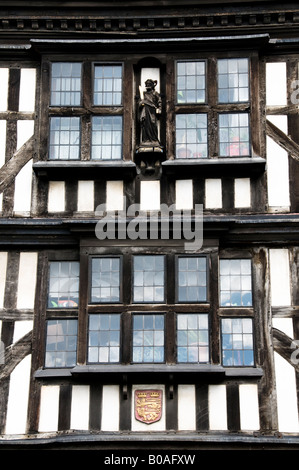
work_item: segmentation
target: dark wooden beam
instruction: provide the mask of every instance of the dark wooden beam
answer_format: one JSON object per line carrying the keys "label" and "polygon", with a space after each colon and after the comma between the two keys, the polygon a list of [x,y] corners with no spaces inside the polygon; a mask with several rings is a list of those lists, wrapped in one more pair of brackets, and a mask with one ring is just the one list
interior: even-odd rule
{"label": "dark wooden beam", "polygon": [[266,122],[266,131],[267,135],[273,139],[277,144],[285,150],[291,155],[293,159],[299,161],[299,145],[296,143],[275,125],[267,119]]}

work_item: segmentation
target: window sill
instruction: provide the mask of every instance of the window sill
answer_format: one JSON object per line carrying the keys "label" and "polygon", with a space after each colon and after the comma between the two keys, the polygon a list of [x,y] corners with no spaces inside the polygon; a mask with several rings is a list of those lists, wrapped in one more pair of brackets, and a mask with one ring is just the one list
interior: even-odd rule
{"label": "window sill", "polygon": [[224,157],[220,158],[192,159],[181,159],[167,160],[162,163],[163,172],[168,174],[194,176],[194,171],[198,170],[201,173],[197,176],[217,176],[221,177],[226,175],[231,176],[248,176],[246,177],[261,175],[265,170],[266,160],[260,157]]}
{"label": "window sill", "polygon": [[193,383],[200,377],[208,377],[211,382],[221,381],[227,377],[246,377],[259,378],[263,376],[263,369],[254,367],[236,367],[226,368],[220,365],[204,364],[129,364],[125,365],[121,364],[90,364],[88,365],[78,366],[68,369],[40,369],[35,372],[35,379],[47,379],[63,377],[81,377],[101,375],[103,380],[111,382],[123,382],[126,376],[133,380],[151,382],[159,380],[174,382]]}
{"label": "window sill", "polygon": [[33,168],[38,177],[50,180],[61,180],[70,177],[78,177],[79,179],[90,178],[94,179],[98,177],[106,177],[129,176],[133,177],[136,173],[136,166],[134,162],[121,160],[90,161],[68,160],[59,160],[55,161],[51,160],[52,161],[41,161],[33,163]]}

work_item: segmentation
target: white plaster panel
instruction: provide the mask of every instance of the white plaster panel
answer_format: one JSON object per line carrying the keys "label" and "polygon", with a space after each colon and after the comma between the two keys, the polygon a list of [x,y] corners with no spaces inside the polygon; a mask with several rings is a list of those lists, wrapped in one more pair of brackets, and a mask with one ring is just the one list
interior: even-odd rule
{"label": "white plaster panel", "polygon": [[63,181],[50,181],[49,183],[48,200],[48,212],[50,213],[61,212],[65,211],[65,182]]}
{"label": "white plaster panel", "polygon": [[59,397],[60,387],[57,385],[47,385],[41,387],[40,410],[39,425],[38,432],[54,432],[58,430],[59,404]]}
{"label": "white plaster panel", "polygon": [[18,120],[17,125],[17,150],[19,150],[22,146],[22,145],[26,143],[33,134],[34,132],[34,121],[32,120]]}
{"label": "white plaster panel", "polygon": [[175,188],[176,194],[176,209],[180,210],[187,209],[192,209],[193,207],[193,180],[176,180],[176,184]]}
{"label": "white plaster panel", "polygon": [[4,298],[6,282],[7,261],[8,252],[0,252],[0,267],[1,265],[0,274],[0,308],[3,308],[4,302]]}
{"label": "white plaster panel", "polygon": [[6,120],[0,120],[0,168],[4,165],[5,161],[6,145]]}
{"label": "white plaster panel", "polygon": [[291,305],[290,275],[289,254],[288,249],[285,248],[281,249],[269,249],[270,267],[270,275],[271,297],[271,302],[272,306],[287,306]]}
{"label": "white plaster panel", "polygon": [[36,69],[32,68],[21,68],[20,84],[19,105],[19,111],[30,112],[34,111],[35,107],[35,101],[36,79]]}
{"label": "white plaster panel", "polygon": [[293,319],[291,318],[283,318],[275,317],[273,318],[272,319],[272,326],[277,329],[281,331],[287,335],[291,338],[294,338],[294,332],[293,323]]}
{"label": "white plaster panel", "polygon": [[24,336],[31,331],[32,331],[33,327],[33,321],[29,320],[27,321],[23,320],[25,321],[15,321],[14,325],[14,329],[13,342],[14,343],[18,341]]}
{"label": "white plaster panel", "polygon": [[252,431],[259,430],[260,426],[259,415],[258,388],[256,384],[240,384],[239,387],[240,413],[240,418],[241,430],[248,431]]}
{"label": "white plaster panel", "polygon": [[266,103],[268,106],[273,105],[287,105],[287,87],[286,62],[270,62],[266,64]]}
{"label": "white plaster panel", "polygon": [[275,370],[276,381],[277,399],[278,423],[279,432],[299,432],[298,413],[296,382],[295,372],[294,367],[281,357],[278,353],[274,352]]}
{"label": "white plaster panel", "polygon": [[7,413],[5,434],[25,434],[27,426],[27,418],[28,404],[30,380],[31,360],[31,355],[28,355],[18,364],[10,376],[9,393],[8,398]]}
{"label": "white plaster panel", "polygon": [[1,87],[0,100],[0,111],[5,111],[7,110],[8,100],[8,85],[9,69],[7,68],[0,68],[0,83]]}
{"label": "white plaster panel", "polygon": [[102,395],[102,416],[101,429],[104,431],[119,431],[119,385],[104,385]]}
{"label": "white plaster panel", "polygon": [[18,280],[17,301],[17,308],[22,309],[33,309],[34,307],[35,296],[36,278],[37,266],[38,254],[34,252],[30,253],[24,252],[20,253],[19,276]]}
{"label": "white plaster panel", "polygon": [[222,184],[221,179],[206,179],[205,182],[205,207],[209,209],[214,209],[221,208],[222,206]]}
{"label": "white plaster panel", "polygon": [[89,181],[81,180],[83,181],[78,181],[78,193],[77,210],[80,212],[90,212],[94,211],[94,183],[93,181]]}
{"label": "white plaster panel", "polygon": [[140,190],[140,210],[160,210],[160,181],[141,181]]}
{"label": "white plaster panel", "polygon": [[32,182],[32,160],[30,160],[19,172],[15,179],[14,204],[14,211],[16,215],[29,216],[31,211]]}
{"label": "white plaster panel", "polygon": [[[289,211],[290,207],[289,175],[289,164],[288,153],[269,137],[267,137],[267,177],[268,197],[269,209],[271,212],[280,211]],[[276,116],[268,116],[269,121],[270,121],[282,131],[286,134],[288,133],[287,116],[278,115]]]}
{"label": "white plaster panel", "polygon": [[72,390],[71,412],[71,416],[70,425],[71,429],[84,430],[89,430],[89,411],[90,393],[90,389],[89,385],[73,385]]}
{"label": "white plaster panel", "polygon": [[107,181],[106,184],[106,210],[109,211],[115,211],[117,210],[121,211],[125,209],[124,204],[124,186],[123,181]]}
{"label": "white plaster panel", "polygon": [[250,178],[236,178],[234,181],[234,204],[236,208],[243,208],[250,207],[251,205],[251,189]]}
{"label": "white plaster panel", "polygon": [[196,430],[196,404],[195,385],[179,385],[178,388],[178,430]]}
{"label": "white plaster panel", "polygon": [[[132,431],[142,431],[146,432],[157,431],[164,431],[166,428],[166,416],[165,385],[158,385],[155,384],[151,385],[132,385],[132,413],[131,417],[132,425]],[[162,390],[163,397],[162,404],[162,415],[160,420],[151,424],[143,423],[135,419],[135,407],[134,403],[135,395],[135,390]]]}
{"label": "white plaster panel", "polygon": [[209,391],[208,395],[209,403],[209,424],[210,430],[227,430],[227,407],[226,386],[221,384],[222,385],[209,385]]}

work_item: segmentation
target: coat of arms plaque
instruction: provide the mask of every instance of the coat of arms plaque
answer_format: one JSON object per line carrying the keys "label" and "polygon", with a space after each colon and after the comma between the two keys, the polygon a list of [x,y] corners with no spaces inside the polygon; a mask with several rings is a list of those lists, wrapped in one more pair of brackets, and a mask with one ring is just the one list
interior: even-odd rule
{"label": "coat of arms plaque", "polygon": [[160,420],[162,415],[162,390],[135,390],[135,418],[139,421],[147,424],[151,424]]}

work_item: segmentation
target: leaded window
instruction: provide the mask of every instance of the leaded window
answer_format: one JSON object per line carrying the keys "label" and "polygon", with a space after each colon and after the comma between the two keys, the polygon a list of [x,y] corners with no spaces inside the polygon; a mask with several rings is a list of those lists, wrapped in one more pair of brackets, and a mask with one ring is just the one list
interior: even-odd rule
{"label": "leaded window", "polygon": [[247,58],[237,58],[233,59],[222,59],[218,60],[218,99],[220,103],[228,103],[247,102],[249,99],[249,62]]}
{"label": "leaded window", "polygon": [[177,103],[204,103],[206,99],[205,81],[206,81],[205,65],[205,61],[179,61],[177,64]]}
{"label": "leaded window", "polygon": [[81,74],[82,64],[74,62],[55,62],[52,64],[51,85],[51,100],[50,104],[53,106],[79,106],[81,103]]}
{"label": "leaded window", "polygon": [[194,363],[205,363],[209,362],[209,333],[208,314],[197,314],[192,313],[188,314],[177,314],[177,362]]}
{"label": "leaded window", "polygon": [[176,106],[175,129],[175,159],[194,159],[224,157],[242,157],[251,155],[250,128],[250,89],[249,85],[250,67],[249,58],[240,57],[223,59],[212,57],[205,60],[189,61],[176,61]]}
{"label": "leaded window", "polygon": [[77,319],[52,319],[47,321],[45,363],[45,367],[57,368],[72,367],[76,364],[77,338]]}
{"label": "leaded window", "polygon": [[194,113],[190,114],[181,114],[176,116],[176,154],[178,158],[206,158],[208,153],[207,140],[207,115],[202,113]]}
{"label": "leaded window", "polygon": [[220,306],[252,306],[252,290],[251,267],[251,259],[220,259]]}
{"label": "leaded window", "polygon": [[73,261],[51,261],[49,269],[49,279],[48,302],[48,308],[74,308],[78,307],[79,299],[79,262]]}
{"label": "leaded window", "polygon": [[189,256],[191,257],[183,256],[178,257],[178,302],[205,302],[207,299],[207,272],[206,257]]}
{"label": "leaded window", "polygon": [[91,282],[91,302],[96,303],[105,303],[120,302],[120,257],[96,257],[92,259],[91,271],[92,269]]}
{"label": "leaded window", "polygon": [[222,334],[222,361],[224,366],[254,366],[253,336],[253,323],[251,318],[226,318],[221,320]]}
{"label": "leaded window", "polygon": [[90,314],[89,319],[88,346],[88,362],[93,363],[118,363],[120,360],[120,314],[109,314],[104,313],[100,314]]}
{"label": "leaded window", "polygon": [[117,64],[103,64],[99,65],[96,65],[94,69],[94,93],[93,97],[94,101],[94,105],[103,106],[120,106],[122,103],[122,66]]}
{"label": "leaded window", "polygon": [[156,303],[160,302],[164,302],[164,256],[160,255],[139,255],[134,257],[134,273],[133,296],[133,302],[152,302]]}
{"label": "leaded window", "polygon": [[133,314],[133,362],[156,363],[164,362],[164,314]]}
{"label": "leaded window", "polygon": [[122,158],[122,116],[94,116],[92,120],[92,143],[91,158],[94,160],[118,160]]}
{"label": "leaded window", "polygon": [[52,117],[50,120],[50,135],[49,158],[51,160],[78,160],[80,157],[80,139],[81,125],[79,117]]}

